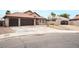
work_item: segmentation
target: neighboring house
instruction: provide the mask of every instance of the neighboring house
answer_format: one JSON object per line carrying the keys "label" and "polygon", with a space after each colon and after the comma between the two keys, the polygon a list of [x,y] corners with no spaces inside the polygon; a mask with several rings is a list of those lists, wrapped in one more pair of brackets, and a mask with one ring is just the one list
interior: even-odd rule
{"label": "neighboring house", "polygon": [[66,25],[70,24],[69,20],[70,19],[59,16],[56,16],[55,17],[51,17],[51,19],[49,16],[50,19],[46,21],[50,24],[57,25]]}
{"label": "neighboring house", "polygon": [[45,22],[45,18],[44,18],[35,12],[33,12],[29,10],[25,12],[17,12],[5,15],[4,20],[5,18],[5,26],[8,26],[6,27],[11,26],[20,26],[33,25],[38,25],[46,23]]}
{"label": "neighboring house", "polygon": [[77,15],[72,19],[70,19],[70,24],[73,25],[79,25],[79,15]]}

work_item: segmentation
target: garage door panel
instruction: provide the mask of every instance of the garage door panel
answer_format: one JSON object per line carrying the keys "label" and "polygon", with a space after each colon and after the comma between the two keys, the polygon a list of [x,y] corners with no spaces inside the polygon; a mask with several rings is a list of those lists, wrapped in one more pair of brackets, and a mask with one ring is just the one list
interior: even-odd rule
{"label": "garage door panel", "polygon": [[21,26],[29,25],[33,25],[33,20],[31,19],[21,19]]}
{"label": "garage door panel", "polygon": [[9,26],[18,26],[18,19],[10,19],[9,22]]}
{"label": "garage door panel", "polygon": [[[21,26],[32,25],[34,25],[34,20],[32,19],[24,19],[26,18],[22,19],[22,17],[20,21]],[[10,19],[9,20],[9,26],[18,26],[18,18],[12,18]]]}

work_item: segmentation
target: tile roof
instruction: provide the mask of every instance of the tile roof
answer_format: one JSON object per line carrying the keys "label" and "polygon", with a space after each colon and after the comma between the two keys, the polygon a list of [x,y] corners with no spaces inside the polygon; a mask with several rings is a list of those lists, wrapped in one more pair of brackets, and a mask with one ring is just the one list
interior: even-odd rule
{"label": "tile roof", "polygon": [[75,16],[74,19],[79,19],[79,15],[77,16]]}
{"label": "tile roof", "polygon": [[71,21],[75,21],[79,20],[79,15],[77,15],[72,19],[69,20]]}
{"label": "tile roof", "polygon": [[35,12],[33,12],[29,10],[25,12],[17,12],[5,15],[5,17],[19,17],[32,18],[44,18],[42,17],[38,14]]}

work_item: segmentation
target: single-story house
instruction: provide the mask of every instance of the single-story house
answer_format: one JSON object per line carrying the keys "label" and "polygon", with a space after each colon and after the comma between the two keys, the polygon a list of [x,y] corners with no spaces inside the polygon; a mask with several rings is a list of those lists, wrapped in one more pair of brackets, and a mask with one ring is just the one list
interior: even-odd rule
{"label": "single-story house", "polygon": [[79,25],[79,15],[77,15],[72,19],[70,19],[70,24],[73,25]]}
{"label": "single-story house", "polygon": [[70,19],[66,18],[60,16],[57,16],[53,17],[49,17],[49,20],[48,18],[47,23],[55,25],[66,25],[70,24],[69,20]]}
{"label": "single-story house", "polygon": [[45,18],[41,16],[35,12],[33,12],[30,10],[29,10],[25,12],[17,12],[9,14],[6,14],[4,18],[5,20],[5,26],[8,26],[6,27],[11,26],[21,26],[32,25],[36,25],[45,24]]}

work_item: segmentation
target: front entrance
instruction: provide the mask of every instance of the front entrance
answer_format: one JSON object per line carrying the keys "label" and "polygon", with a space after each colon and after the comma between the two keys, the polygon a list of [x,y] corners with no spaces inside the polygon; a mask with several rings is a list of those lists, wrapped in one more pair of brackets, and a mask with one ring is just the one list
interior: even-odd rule
{"label": "front entrance", "polygon": [[62,21],[61,20],[61,25],[68,25],[68,21],[64,21],[66,20]]}

